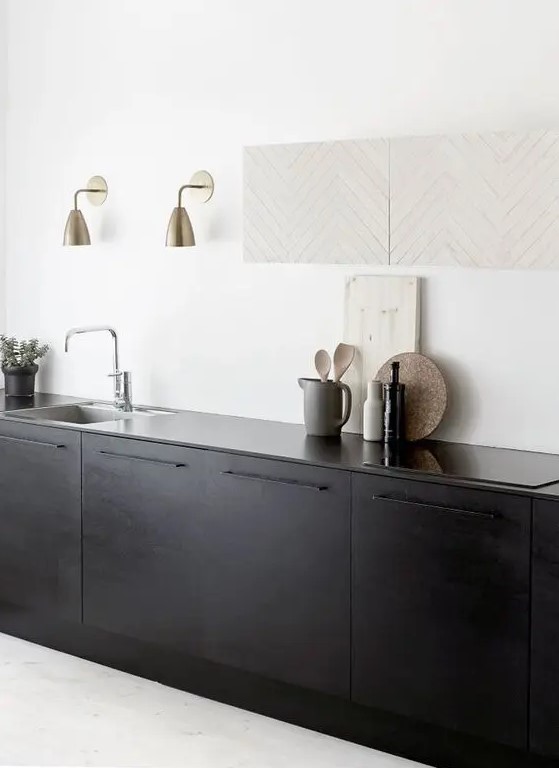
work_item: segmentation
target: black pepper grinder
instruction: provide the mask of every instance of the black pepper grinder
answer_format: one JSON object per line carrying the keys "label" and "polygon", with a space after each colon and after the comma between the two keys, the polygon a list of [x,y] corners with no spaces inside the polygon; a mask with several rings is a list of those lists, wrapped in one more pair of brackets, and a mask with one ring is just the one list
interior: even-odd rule
{"label": "black pepper grinder", "polygon": [[405,439],[405,384],[400,383],[399,378],[400,362],[393,362],[391,365],[391,381],[383,386],[383,402],[384,410],[383,414],[384,434],[384,443],[396,443]]}

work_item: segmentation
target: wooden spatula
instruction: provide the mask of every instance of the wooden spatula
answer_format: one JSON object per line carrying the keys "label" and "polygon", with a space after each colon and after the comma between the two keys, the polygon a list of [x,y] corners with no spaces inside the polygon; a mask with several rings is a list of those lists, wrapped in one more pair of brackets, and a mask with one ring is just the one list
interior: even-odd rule
{"label": "wooden spatula", "polygon": [[321,349],[316,352],[315,357],[315,366],[320,378],[322,382],[327,382],[331,367],[331,359],[329,353],[323,349]]}
{"label": "wooden spatula", "polygon": [[333,359],[334,367],[334,381],[339,382],[353,361],[355,353],[355,347],[341,342],[336,348]]}

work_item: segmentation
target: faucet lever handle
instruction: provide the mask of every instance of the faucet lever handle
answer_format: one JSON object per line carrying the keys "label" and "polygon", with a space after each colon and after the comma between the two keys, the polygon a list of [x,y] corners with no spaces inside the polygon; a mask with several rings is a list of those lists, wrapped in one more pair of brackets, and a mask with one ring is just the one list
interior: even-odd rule
{"label": "faucet lever handle", "polygon": [[114,378],[115,382],[114,388],[115,392],[115,401],[122,399],[123,381],[123,371],[116,371],[113,373],[108,375],[109,378]]}
{"label": "faucet lever handle", "polygon": [[132,411],[132,373],[129,371],[116,371],[115,373],[107,375],[110,377],[115,379],[115,402],[118,408],[122,406],[125,411]]}

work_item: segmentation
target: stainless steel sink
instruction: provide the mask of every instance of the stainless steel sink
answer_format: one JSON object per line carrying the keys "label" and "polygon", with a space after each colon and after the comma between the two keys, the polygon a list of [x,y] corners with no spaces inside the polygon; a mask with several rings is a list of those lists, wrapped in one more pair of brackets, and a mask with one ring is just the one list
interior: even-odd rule
{"label": "stainless steel sink", "polygon": [[41,407],[7,412],[3,416],[27,420],[56,422],[66,424],[86,425],[96,423],[102,423],[126,420],[137,416],[172,415],[175,411],[153,408],[134,408],[132,412],[119,411],[109,404],[97,402],[87,402],[77,404]]}

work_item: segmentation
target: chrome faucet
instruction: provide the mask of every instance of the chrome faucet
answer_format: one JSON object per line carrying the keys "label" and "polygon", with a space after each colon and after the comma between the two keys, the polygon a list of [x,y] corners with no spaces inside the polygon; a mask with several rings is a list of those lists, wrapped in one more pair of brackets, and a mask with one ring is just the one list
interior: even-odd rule
{"label": "chrome faucet", "polygon": [[69,340],[74,335],[93,332],[107,332],[111,334],[113,341],[113,373],[108,375],[114,378],[114,407],[118,410],[130,413],[133,409],[132,402],[132,393],[131,372],[127,371],[121,371],[119,367],[119,360],[118,337],[116,332],[111,326],[84,326],[69,329],[66,334],[65,339],[65,352],[68,352]]}

